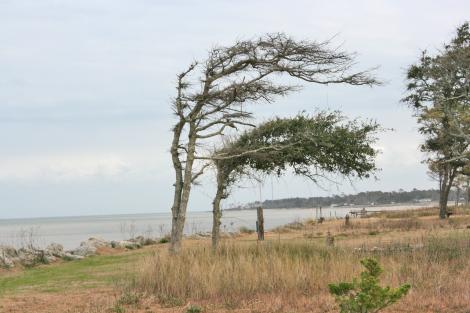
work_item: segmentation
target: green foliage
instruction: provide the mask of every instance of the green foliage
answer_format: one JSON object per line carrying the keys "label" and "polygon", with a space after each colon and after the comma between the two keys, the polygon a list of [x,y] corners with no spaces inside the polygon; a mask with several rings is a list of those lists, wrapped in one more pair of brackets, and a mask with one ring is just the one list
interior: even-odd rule
{"label": "green foliage", "polygon": [[329,174],[337,174],[350,177],[366,178],[376,171],[375,158],[377,152],[372,146],[376,139],[375,135],[380,129],[379,125],[371,121],[360,122],[356,120],[349,121],[339,112],[321,112],[311,116],[303,113],[291,118],[276,118],[263,123],[239,136],[214,153],[213,157],[218,173],[218,184],[226,188],[236,182],[240,175],[256,172],[281,175],[288,169],[292,169],[295,174],[307,177],[316,182]]}
{"label": "green foliage", "polygon": [[239,232],[243,234],[250,234],[254,233],[254,230],[249,228],[245,226],[242,226],[239,228]]}
{"label": "green foliage", "polygon": [[470,159],[468,148],[470,140],[470,31],[468,21],[457,29],[456,36],[435,55],[430,54],[425,50],[417,64],[412,65],[408,70],[407,77],[408,82],[407,89],[409,94],[402,100],[415,109],[415,115],[420,125],[419,129],[426,139],[421,149],[429,155],[428,161],[431,171],[436,173],[441,172],[450,166],[454,168],[464,166]]}
{"label": "green foliage", "polygon": [[166,236],[162,237],[159,241],[160,244],[164,244],[170,242],[170,238],[169,236]]}
{"label": "green foliage", "polygon": [[355,279],[351,282],[341,282],[337,284],[329,284],[330,293],[335,296],[336,301],[339,305],[340,313],[373,313],[378,312],[382,309],[396,302],[405,295],[406,295],[410,288],[410,284],[405,284],[397,288],[383,287],[379,287],[379,277],[383,270],[375,259],[366,258],[361,260],[361,264],[365,267],[365,271],[361,272],[359,280]]}
{"label": "green foliage", "polygon": [[191,305],[186,311],[186,313],[202,313],[203,311],[204,310],[200,307],[196,305]]}

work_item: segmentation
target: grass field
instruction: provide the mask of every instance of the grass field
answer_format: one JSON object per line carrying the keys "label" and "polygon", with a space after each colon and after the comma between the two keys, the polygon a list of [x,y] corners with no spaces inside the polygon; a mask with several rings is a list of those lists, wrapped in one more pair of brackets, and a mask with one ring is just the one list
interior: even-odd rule
{"label": "grass field", "polygon": [[[123,251],[112,255],[106,254],[79,261],[66,262],[11,272],[3,271],[0,275],[0,312],[185,312],[192,306],[205,312],[339,312],[327,289],[328,283],[350,280],[361,272],[360,258],[373,257],[379,260],[385,271],[382,278],[383,284],[395,286],[406,282],[412,284],[411,292],[401,301],[383,312],[470,312],[470,209],[458,209],[449,221],[440,221],[436,216],[437,210],[424,209],[405,212],[390,212],[363,219],[353,219],[347,227],[343,220],[333,220],[319,224],[313,221],[285,226],[267,233],[265,242],[257,242],[254,234],[243,234],[236,238],[224,239],[220,250],[216,253],[211,252],[209,240],[185,240],[183,252],[177,257],[169,256],[166,245],[157,245],[134,251]],[[325,246],[325,238],[329,232],[334,238],[334,247]]]}
{"label": "grass field", "polygon": [[140,250],[138,253],[133,252],[116,255],[100,255],[92,257],[79,261],[63,262],[59,264],[45,265],[38,267],[10,273],[4,272],[0,278],[0,295],[7,295],[25,292],[59,292],[69,288],[82,289],[102,287],[110,286],[125,279],[136,270],[132,271],[132,265],[146,253]]}

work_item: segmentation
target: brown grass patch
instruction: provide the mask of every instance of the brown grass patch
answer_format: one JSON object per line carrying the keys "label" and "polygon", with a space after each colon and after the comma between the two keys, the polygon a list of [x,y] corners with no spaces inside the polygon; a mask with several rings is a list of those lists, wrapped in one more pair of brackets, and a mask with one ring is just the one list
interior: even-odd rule
{"label": "brown grass patch", "polygon": [[189,301],[212,303],[224,307],[240,308],[240,304],[271,296],[284,300],[305,298],[313,300],[309,303],[323,303],[322,309],[314,309],[307,305],[308,310],[298,312],[328,312],[327,308],[335,307],[327,291],[327,284],[331,282],[348,281],[357,275],[360,270],[359,260],[364,257],[377,257],[385,269],[383,283],[395,286],[406,282],[412,285],[412,292],[395,308],[407,312],[463,312],[470,307],[470,261],[470,231],[443,235],[437,232],[429,233],[418,242],[390,242],[375,250],[365,246],[360,250],[349,248],[327,248],[321,244],[306,240],[293,240],[286,242],[271,241],[257,244],[248,242],[232,242],[224,244],[218,252],[213,253],[208,245],[204,244],[188,247],[178,256],[172,256],[163,250],[142,261],[142,273],[136,284],[136,288],[159,299],[161,303],[172,305],[180,305]]}

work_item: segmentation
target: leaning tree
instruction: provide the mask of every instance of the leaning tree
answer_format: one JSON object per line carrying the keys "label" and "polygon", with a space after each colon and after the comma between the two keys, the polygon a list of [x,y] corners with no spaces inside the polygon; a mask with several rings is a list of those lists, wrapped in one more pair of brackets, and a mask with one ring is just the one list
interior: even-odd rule
{"label": "leaning tree", "polygon": [[465,23],[457,29],[457,34],[449,44],[445,45],[443,49],[434,55],[430,55],[427,51],[423,52],[417,64],[410,66],[407,75],[408,84],[407,86],[408,94],[403,100],[413,108],[420,126],[419,130],[426,138],[420,149],[427,154],[426,162],[434,176],[438,178],[440,190],[440,218],[446,218],[448,197],[454,180],[470,162],[470,37],[469,24]]}
{"label": "leaning tree", "polygon": [[379,82],[366,71],[354,71],[355,56],[330,46],[330,42],[297,41],[281,33],[265,35],[257,39],[237,42],[233,46],[213,48],[205,61],[192,63],[186,70],[177,76],[176,95],[173,104],[176,122],[173,128],[173,138],[170,151],[175,172],[174,196],[172,209],[171,251],[176,253],[180,250],[187,208],[192,184],[201,176],[210,163],[205,163],[204,142],[209,142],[215,137],[223,135],[226,130],[249,124],[247,120],[252,117],[252,113],[242,106],[246,103],[255,103],[261,101],[270,102],[277,96],[284,96],[293,91],[298,90],[298,86],[287,84],[276,78],[276,74],[283,74],[305,82],[324,84],[375,85]]}
{"label": "leaning tree", "polygon": [[376,170],[375,159],[377,152],[372,146],[376,139],[376,133],[380,130],[379,125],[372,121],[360,122],[356,120],[348,121],[338,112],[321,112],[311,116],[304,114],[300,114],[292,118],[276,118],[263,123],[224,143],[222,147],[213,153],[212,159],[216,169],[217,185],[216,194],[213,201],[213,215],[212,246],[216,250],[220,236],[220,227],[222,214],[220,205],[222,200],[228,197],[232,186],[244,176],[255,173],[274,174],[279,176],[291,168],[295,175],[300,175],[308,177],[316,183],[321,179],[337,174],[347,177],[367,178]]}

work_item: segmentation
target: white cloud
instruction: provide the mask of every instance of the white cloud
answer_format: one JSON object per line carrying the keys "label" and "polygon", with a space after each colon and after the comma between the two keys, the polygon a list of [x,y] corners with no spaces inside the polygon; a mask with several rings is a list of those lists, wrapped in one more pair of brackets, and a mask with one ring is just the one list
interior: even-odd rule
{"label": "white cloud", "polygon": [[51,181],[55,182],[79,180],[83,180],[100,177],[107,178],[116,178],[131,172],[133,168],[133,164],[128,160],[116,155],[50,155],[48,156],[24,156],[13,158],[4,158],[0,159],[0,180],[9,181]]}

